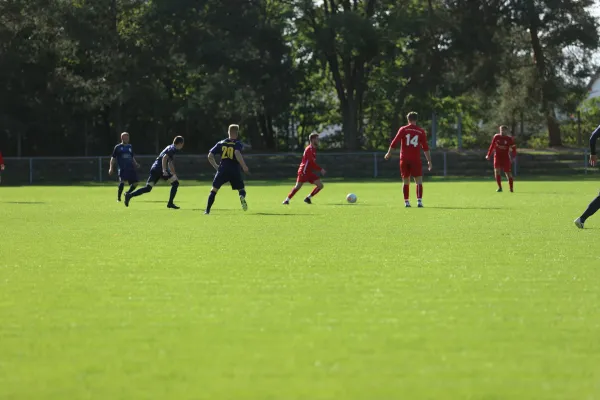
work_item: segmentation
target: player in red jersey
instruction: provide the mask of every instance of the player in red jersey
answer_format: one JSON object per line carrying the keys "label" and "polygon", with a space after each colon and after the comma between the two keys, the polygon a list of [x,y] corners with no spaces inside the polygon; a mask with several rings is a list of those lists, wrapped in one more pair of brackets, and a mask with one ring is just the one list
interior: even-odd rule
{"label": "player in red jersey", "polygon": [[417,195],[418,207],[423,207],[422,200],[423,193],[422,172],[422,164],[420,154],[422,148],[428,163],[428,170],[431,171],[432,167],[431,158],[425,131],[417,125],[418,114],[415,112],[410,112],[407,116],[408,124],[400,128],[397,134],[393,140],[385,157],[386,160],[390,159],[392,150],[399,144],[401,145],[400,156],[400,170],[403,181],[403,191],[405,203],[405,207],[410,207],[409,194],[410,177],[413,177],[417,186]]}
{"label": "player in red jersey", "polygon": [[513,138],[508,135],[508,128],[504,125],[499,127],[499,133],[495,134],[485,159],[488,160],[494,151],[494,173],[498,187],[497,192],[502,192],[501,173],[503,170],[509,182],[510,191],[513,192],[513,179],[511,171],[511,164],[512,162],[510,153],[512,153],[512,158],[515,158],[517,153],[516,145]]}
{"label": "player in red jersey", "polygon": [[312,204],[311,198],[320,192],[324,186],[320,179],[320,175],[316,175],[319,171],[321,175],[325,175],[326,171],[316,163],[316,153],[319,137],[318,133],[311,133],[309,137],[310,144],[305,149],[301,163],[298,170],[298,174],[296,184],[283,203],[284,205],[288,205],[293,196],[300,190],[304,183],[308,182],[316,185],[312,192],[303,201],[308,204]]}
{"label": "player in red jersey", "polygon": [[1,175],[2,171],[6,168],[5,167],[3,159],[1,151],[0,154],[0,184],[1,182]]}

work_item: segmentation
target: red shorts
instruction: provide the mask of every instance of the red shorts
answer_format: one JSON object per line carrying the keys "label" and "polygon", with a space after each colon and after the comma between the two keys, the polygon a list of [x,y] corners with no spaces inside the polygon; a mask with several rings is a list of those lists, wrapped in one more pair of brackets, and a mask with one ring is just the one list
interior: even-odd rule
{"label": "red shorts", "polygon": [[312,185],[315,181],[320,180],[320,176],[314,173],[310,172],[304,174],[298,173],[297,180],[297,182],[304,183],[308,182]]}
{"label": "red shorts", "polygon": [[402,178],[419,177],[423,175],[422,170],[422,163],[420,159],[416,160],[404,159],[400,159],[400,170]]}
{"label": "red shorts", "polygon": [[502,158],[500,158],[502,159],[494,158],[494,169],[500,169],[504,171],[505,172],[511,172],[511,160]]}

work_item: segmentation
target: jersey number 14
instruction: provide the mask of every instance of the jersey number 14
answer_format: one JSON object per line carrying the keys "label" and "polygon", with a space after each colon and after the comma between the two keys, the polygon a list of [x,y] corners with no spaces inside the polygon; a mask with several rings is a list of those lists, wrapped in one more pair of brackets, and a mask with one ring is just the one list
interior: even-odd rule
{"label": "jersey number 14", "polygon": [[416,135],[411,138],[411,135],[409,134],[407,135],[406,136],[406,144],[407,146],[411,145],[414,147],[418,147],[419,143],[419,137],[420,136]]}
{"label": "jersey number 14", "polygon": [[222,159],[233,159],[234,157],[234,151],[233,147],[222,146]]}

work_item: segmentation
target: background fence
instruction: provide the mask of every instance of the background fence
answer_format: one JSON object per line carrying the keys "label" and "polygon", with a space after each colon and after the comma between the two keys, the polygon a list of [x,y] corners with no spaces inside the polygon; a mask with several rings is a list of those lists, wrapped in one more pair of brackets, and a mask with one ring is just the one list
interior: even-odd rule
{"label": "background fence", "polygon": [[[83,182],[103,182],[116,180],[116,176],[108,177],[109,157],[57,157],[55,158],[5,158],[6,169],[2,176],[2,183],[10,185],[49,184],[73,184]],[[318,156],[318,161],[327,171],[327,177],[332,178],[362,179],[371,178],[398,178],[398,158],[385,161],[383,152],[339,153],[331,153],[321,152]],[[583,175],[592,171],[587,164],[588,153],[582,150],[581,152],[519,154],[513,165],[515,175],[535,177],[541,176]],[[491,175],[492,163],[485,160],[485,151],[434,151],[432,155],[434,169],[430,172],[425,172],[425,176],[441,176],[485,177]],[[251,178],[261,180],[294,179],[302,154],[292,153],[280,153],[278,154],[246,154],[245,158],[251,170]],[[207,160],[206,154],[200,155],[178,155],[175,162],[178,175],[182,180],[211,180],[214,172]],[[135,156],[141,166],[138,172],[140,180],[144,181],[155,156]]]}

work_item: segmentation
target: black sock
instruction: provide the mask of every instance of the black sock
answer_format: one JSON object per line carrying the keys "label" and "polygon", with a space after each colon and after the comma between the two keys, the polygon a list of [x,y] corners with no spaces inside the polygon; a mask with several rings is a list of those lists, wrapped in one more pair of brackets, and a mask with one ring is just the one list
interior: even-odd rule
{"label": "black sock", "polygon": [[600,209],[600,195],[594,199],[588,206],[587,208],[581,216],[580,218],[582,222],[586,222],[584,221],[595,213]]}
{"label": "black sock", "polygon": [[129,194],[130,194],[137,188],[137,184],[131,184],[127,192]]}
{"label": "black sock", "polygon": [[120,182],[118,188],[118,199],[121,199],[122,193],[124,189],[124,184],[125,184],[124,182]]}
{"label": "black sock", "polygon": [[206,211],[206,212],[210,212],[211,208],[214,203],[217,192],[211,191],[209,195],[208,200]]}
{"label": "black sock", "polygon": [[239,190],[239,194],[240,196],[245,198],[246,197],[246,193],[245,189],[241,189],[243,190]]}
{"label": "black sock", "polygon": [[152,190],[152,186],[147,185],[131,193],[131,197],[135,197],[151,191]]}
{"label": "black sock", "polygon": [[178,181],[175,181],[171,183],[171,189],[170,193],[169,204],[173,204],[174,199],[176,195],[178,189],[179,183]]}

